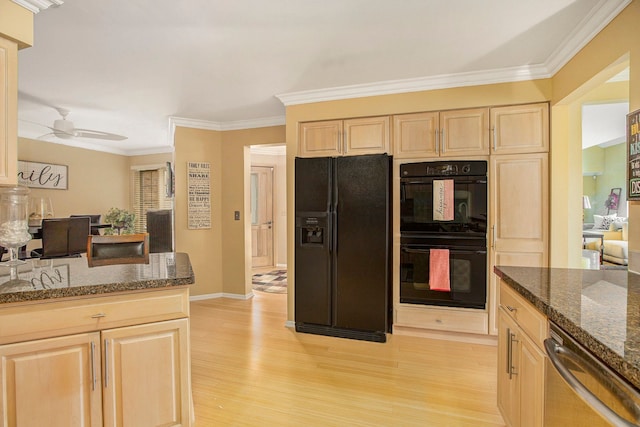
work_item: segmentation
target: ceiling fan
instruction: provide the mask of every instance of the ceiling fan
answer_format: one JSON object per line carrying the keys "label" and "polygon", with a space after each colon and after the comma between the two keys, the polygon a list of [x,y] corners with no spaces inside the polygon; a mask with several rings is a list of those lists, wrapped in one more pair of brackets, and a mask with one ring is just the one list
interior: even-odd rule
{"label": "ceiling fan", "polygon": [[54,127],[43,125],[53,131],[42,136],[38,139],[52,135],[62,139],[81,138],[89,138],[109,140],[119,141],[127,139],[128,137],[112,133],[94,130],[78,128],[75,128],[73,123],[65,117],[69,114],[69,110],[62,108],[56,108],[56,109],[62,118],[54,121],[53,126]]}

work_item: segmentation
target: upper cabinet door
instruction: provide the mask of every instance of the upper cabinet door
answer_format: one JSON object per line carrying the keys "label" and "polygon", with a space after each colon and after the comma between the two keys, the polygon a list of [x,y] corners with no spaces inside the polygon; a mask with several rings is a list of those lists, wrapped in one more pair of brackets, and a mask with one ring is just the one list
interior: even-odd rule
{"label": "upper cabinet door", "polygon": [[435,157],[439,155],[438,120],[438,112],[419,113],[398,115],[393,116],[394,140],[394,147],[393,154],[395,158]]}
{"label": "upper cabinet door", "polygon": [[342,120],[335,120],[331,121],[327,121],[300,123],[299,134],[298,157],[317,157],[338,156],[342,154],[341,140],[343,129],[343,124]]}
{"label": "upper cabinet door", "polygon": [[389,128],[390,122],[388,115],[381,117],[362,118],[345,120],[344,125],[345,143],[343,149],[343,155],[349,155],[380,154],[389,153],[390,141],[390,132]]}
{"label": "upper cabinet door", "polygon": [[0,109],[0,184],[9,184],[13,185],[17,184],[17,66],[17,44],[13,42],[0,37],[0,104],[7,108]]}
{"label": "upper cabinet door", "polygon": [[501,154],[545,152],[549,152],[549,108],[548,103],[533,104],[491,108],[492,153]]}
{"label": "upper cabinet door", "polygon": [[458,110],[444,111],[440,112],[440,136],[441,140],[440,151],[441,156],[487,155],[489,155],[489,108],[479,108],[477,109]]}

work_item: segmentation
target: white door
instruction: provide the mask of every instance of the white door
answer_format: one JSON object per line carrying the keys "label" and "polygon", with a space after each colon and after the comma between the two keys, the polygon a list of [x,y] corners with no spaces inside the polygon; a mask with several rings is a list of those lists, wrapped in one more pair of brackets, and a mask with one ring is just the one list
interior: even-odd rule
{"label": "white door", "polygon": [[251,171],[251,216],[252,228],[252,267],[262,267],[274,265],[273,258],[273,173],[274,167],[252,166]]}

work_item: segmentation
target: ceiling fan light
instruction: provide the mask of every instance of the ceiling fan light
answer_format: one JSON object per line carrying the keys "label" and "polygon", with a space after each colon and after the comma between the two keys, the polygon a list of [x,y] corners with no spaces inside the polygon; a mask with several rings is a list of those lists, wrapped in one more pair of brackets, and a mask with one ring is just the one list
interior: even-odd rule
{"label": "ceiling fan light", "polygon": [[59,119],[54,121],[54,126],[53,126],[56,131],[63,132],[70,134],[72,134],[73,130],[74,130],[74,126],[72,122],[63,119]]}

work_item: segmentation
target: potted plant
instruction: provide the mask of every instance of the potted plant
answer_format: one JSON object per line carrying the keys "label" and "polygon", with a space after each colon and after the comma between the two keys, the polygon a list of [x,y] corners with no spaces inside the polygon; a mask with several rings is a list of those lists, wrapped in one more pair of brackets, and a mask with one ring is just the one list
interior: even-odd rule
{"label": "potted plant", "polygon": [[134,223],[136,216],[135,214],[125,209],[115,208],[110,208],[105,217],[105,222],[113,227],[105,229],[105,234],[107,235],[122,234],[134,234]]}

